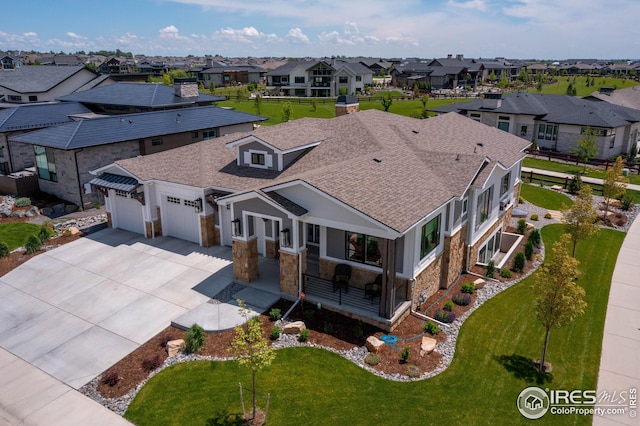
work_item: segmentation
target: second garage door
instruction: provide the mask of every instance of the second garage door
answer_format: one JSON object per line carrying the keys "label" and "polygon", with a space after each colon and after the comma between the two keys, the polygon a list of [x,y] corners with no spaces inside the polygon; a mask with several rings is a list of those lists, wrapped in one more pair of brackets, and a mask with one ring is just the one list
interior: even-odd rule
{"label": "second garage door", "polygon": [[163,233],[164,235],[182,239],[192,242],[199,243],[199,238],[200,232],[199,225],[199,216],[195,210],[195,205],[193,201],[187,200],[172,196],[164,196],[163,201]]}
{"label": "second garage door", "polygon": [[135,199],[131,198],[131,194],[125,191],[116,190],[113,199],[115,204],[114,213],[115,211],[114,226],[117,228],[139,233],[144,234],[145,230],[144,226],[142,205]]}

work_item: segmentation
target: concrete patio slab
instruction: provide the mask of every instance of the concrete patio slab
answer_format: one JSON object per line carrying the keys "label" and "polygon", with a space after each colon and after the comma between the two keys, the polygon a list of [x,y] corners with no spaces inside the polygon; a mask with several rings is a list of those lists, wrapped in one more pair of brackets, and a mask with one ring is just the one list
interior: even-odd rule
{"label": "concrete patio slab", "polygon": [[258,313],[263,313],[281,298],[279,297],[281,296],[252,287],[246,287],[233,295],[233,300],[232,304],[236,303],[235,300],[240,299],[244,301],[246,305],[250,307]]}
{"label": "concrete patio slab", "polygon": [[[206,332],[214,332],[232,329],[236,326],[244,323],[244,319],[240,316],[238,306],[228,303],[205,303],[188,312],[172,321],[172,325],[181,329],[186,330],[194,324],[199,324]],[[254,311],[249,314],[250,318],[259,315]]]}
{"label": "concrete patio slab", "polygon": [[68,264],[66,269],[51,274],[41,280],[34,280],[21,286],[21,290],[50,304],[56,306],[61,303],[105,280],[103,276],[78,268],[70,268]]}
{"label": "concrete patio slab", "polygon": [[209,277],[201,282],[192,289],[198,292],[208,297],[208,298],[212,298],[229,285],[233,281],[233,277],[223,273],[224,274],[217,274]]}
{"label": "concrete patio slab", "polygon": [[0,332],[16,327],[20,324],[34,317],[51,308],[50,305],[19,290],[16,290],[2,297],[0,305]]}

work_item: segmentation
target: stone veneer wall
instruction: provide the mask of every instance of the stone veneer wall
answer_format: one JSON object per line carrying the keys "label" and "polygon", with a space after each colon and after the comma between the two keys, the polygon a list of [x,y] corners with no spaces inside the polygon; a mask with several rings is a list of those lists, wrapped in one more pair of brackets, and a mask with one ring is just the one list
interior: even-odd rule
{"label": "stone veneer wall", "polygon": [[501,224],[503,227],[503,231],[506,231],[510,224],[511,214],[513,208],[512,204],[503,214],[501,218],[493,224],[471,248],[470,252],[469,267],[471,267],[476,264],[479,250],[489,236],[496,231]]}
{"label": "stone veneer wall", "polygon": [[215,223],[215,213],[207,216],[200,216],[200,227],[202,246],[205,247],[209,247],[220,244],[219,236],[219,232],[216,232]]}
{"label": "stone veneer wall", "polygon": [[359,111],[359,104],[351,104],[347,105],[341,104],[336,104],[335,107],[335,113],[336,117],[349,114],[354,113]]}
{"label": "stone veneer wall", "polygon": [[424,294],[426,299],[428,298],[437,292],[440,286],[443,268],[443,254],[417,275],[415,279],[415,291],[417,297]]}
{"label": "stone veneer wall", "polygon": [[455,282],[465,265],[465,257],[466,251],[465,238],[467,230],[467,225],[464,225],[455,235],[444,237],[444,252],[442,270],[440,285],[440,288],[445,289]]}
{"label": "stone veneer wall", "polygon": [[250,282],[259,277],[257,244],[257,239],[254,238],[246,242],[238,240],[232,240],[232,246],[234,279],[243,282]]}
{"label": "stone veneer wall", "polygon": [[306,249],[299,254],[292,253],[283,251],[279,251],[280,261],[279,259],[280,267],[280,291],[297,299],[299,296],[299,256],[302,256],[302,274],[306,274],[306,257],[307,253]]}
{"label": "stone veneer wall", "polygon": [[[357,288],[364,289],[364,285],[367,283],[373,282],[378,274],[383,271],[378,272],[365,269],[356,268],[352,264],[352,275],[348,285]],[[331,281],[333,277],[336,265],[342,262],[336,262],[323,258],[319,258],[319,270],[321,278]]]}
{"label": "stone veneer wall", "polygon": [[279,242],[275,240],[270,240],[266,239],[265,242],[265,257],[272,259],[274,259],[278,258],[279,244]]}
{"label": "stone veneer wall", "polygon": [[112,216],[111,212],[106,212],[107,220],[107,227],[109,228],[113,228]]}

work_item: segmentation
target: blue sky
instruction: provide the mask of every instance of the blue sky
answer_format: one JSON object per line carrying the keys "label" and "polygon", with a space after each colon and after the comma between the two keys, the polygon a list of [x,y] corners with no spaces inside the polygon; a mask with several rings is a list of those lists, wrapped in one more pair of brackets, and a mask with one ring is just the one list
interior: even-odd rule
{"label": "blue sky", "polygon": [[1,7],[0,50],[27,50],[65,52],[108,50],[118,49],[139,54],[173,56],[216,54],[227,56],[285,56],[292,57],[336,55],[386,57],[442,57],[448,54],[463,54],[467,57],[491,57],[557,59],[575,58],[630,59],[640,58],[640,0],[272,0],[4,0]]}

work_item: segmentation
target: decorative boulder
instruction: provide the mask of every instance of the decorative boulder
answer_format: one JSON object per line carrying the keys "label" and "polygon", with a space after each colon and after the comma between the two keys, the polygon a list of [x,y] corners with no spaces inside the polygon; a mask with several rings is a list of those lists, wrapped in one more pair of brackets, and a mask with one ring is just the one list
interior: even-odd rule
{"label": "decorative boulder", "polygon": [[53,209],[50,207],[43,207],[41,210],[42,215],[47,216],[51,216],[53,213]]}
{"label": "decorative boulder", "polygon": [[284,335],[285,334],[299,334],[302,330],[306,329],[306,324],[302,321],[296,321],[285,325],[282,331]]}
{"label": "decorative boulder", "polygon": [[65,205],[64,210],[65,213],[67,214],[77,212],[79,209],[77,205]]}
{"label": "decorative boulder", "polygon": [[35,217],[39,215],[40,213],[39,209],[35,206],[33,206],[26,212],[26,216],[29,217]]}
{"label": "decorative boulder", "polygon": [[169,358],[170,357],[172,357],[185,350],[186,346],[185,342],[182,338],[177,340],[169,341],[166,346]]}
{"label": "decorative boulder", "polygon": [[426,354],[430,354],[435,348],[437,342],[436,339],[427,336],[423,336],[422,339],[420,351],[420,356],[424,356]]}
{"label": "decorative boulder", "polygon": [[369,336],[366,341],[365,345],[368,351],[374,353],[379,353],[382,349],[384,342],[374,336]]}
{"label": "decorative boulder", "polygon": [[80,233],[80,230],[76,227],[72,226],[68,228],[67,228],[63,231],[63,235],[75,235]]}

